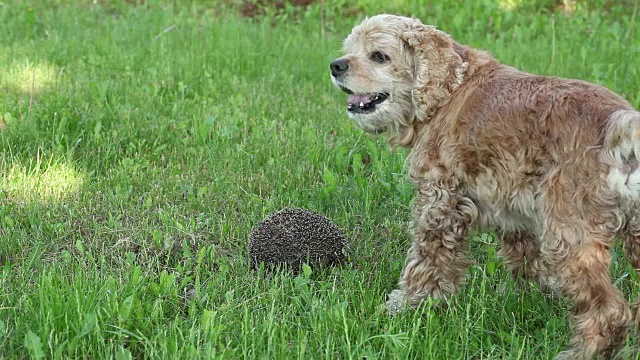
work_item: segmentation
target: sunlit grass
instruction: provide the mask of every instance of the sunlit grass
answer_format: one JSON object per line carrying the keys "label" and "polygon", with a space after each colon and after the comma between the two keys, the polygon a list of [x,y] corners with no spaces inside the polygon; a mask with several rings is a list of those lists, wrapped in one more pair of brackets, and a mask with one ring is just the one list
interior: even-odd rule
{"label": "sunlit grass", "polygon": [[58,78],[62,73],[62,70],[50,64],[33,62],[27,60],[20,64],[13,64],[4,68],[0,68],[0,87],[8,88],[11,91],[17,91],[30,94],[37,94],[47,89],[51,88],[55,85]]}
{"label": "sunlit grass", "polygon": [[0,199],[3,197],[19,204],[47,204],[63,202],[76,194],[83,185],[84,175],[72,166],[64,162],[56,162],[52,161],[48,163],[42,164],[36,159],[31,167],[20,164],[15,164],[11,165],[6,169],[0,171]]}
{"label": "sunlit grass", "polygon": [[512,10],[522,5],[522,3],[527,0],[499,0],[499,5],[502,10]]}

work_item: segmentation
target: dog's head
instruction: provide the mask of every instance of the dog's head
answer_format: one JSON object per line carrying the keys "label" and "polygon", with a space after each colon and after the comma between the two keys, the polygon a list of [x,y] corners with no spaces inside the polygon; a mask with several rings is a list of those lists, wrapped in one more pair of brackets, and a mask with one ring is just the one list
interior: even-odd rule
{"label": "dog's head", "polygon": [[364,130],[374,133],[389,131],[396,133],[409,126],[416,120],[425,121],[438,103],[461,83],[465,64],[455,49],[458,45],[446,34],[415,19],[384,14],[368,18],[354,28],[349,36],[345,39],[343,49],[344,56],[336,59],[330,64],[331,77],[334,84],[348,94],[347,107],[348,113]]}

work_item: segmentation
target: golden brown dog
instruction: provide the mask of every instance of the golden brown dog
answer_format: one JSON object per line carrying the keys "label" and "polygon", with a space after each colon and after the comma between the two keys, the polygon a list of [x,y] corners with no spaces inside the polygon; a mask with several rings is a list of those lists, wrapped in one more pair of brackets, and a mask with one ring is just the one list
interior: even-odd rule
{"label": "golden brown dog", "polygon": [[638,305],[629,306],[624,297],[613,285],[609,274],[610,248],[615,237],[621,238],[634,267],[640,268],[640,116],[627,101],[603,87],[582,81],[532,75],[501,64],[487,53],[459,44],[445,33],[414,19],[390,15],[367,17],[344,41],[344,55],[330,64],[333,83],[349,94],[347,104],[349,116],[368,132],[388,134],[391,143],[411,148],[408,162],[410,182],[417,188],[412,229],[413,242],[398,287],[389,296],[387,307],[391,313],[414,306],[427,297],[448,298],[459,290],[469,265],[467,237],[472,229],[496,228],[502,244],[501,254],[512,272],[554,287],[573,301],[575,326],[572,348],[559,354],[559,359],[611,356],[624,342],[630,325],[639,322]]}

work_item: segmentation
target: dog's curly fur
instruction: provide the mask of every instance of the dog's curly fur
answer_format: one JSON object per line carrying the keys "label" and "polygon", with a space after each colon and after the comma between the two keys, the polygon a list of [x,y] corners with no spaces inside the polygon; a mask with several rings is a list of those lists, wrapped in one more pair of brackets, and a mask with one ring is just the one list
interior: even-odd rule
{"label": "dog's curly fur", "polygon": [[[553,287],[573,301],[574,333],[571,349],[559,353],[557,358],[591,358],[595,356],[611,356],[624,342],[630,325],[640,323],[637,303],[630,307],[621,293],[612,283],[609,272],[611,244],[616,237],[621,238],[634,267],[640,269],[640,116],[627,101],[603,87],[582,81],[531,75],[500,63],[488,53],[459,44],[447,34],[416,19],[384,14],[365,19],[344,41],[344,55],[331,63],[332,82],[350,95],[350,115],[363,129],[373,133],[386,132],[392,145],[411,148],[408,159],[409,177],[417,192],[413,214],[412,243],[398,289],[391,293],[387,305],[390,313],[418,304],[427,297],[448,298],[459,290],[469,266],[467,237],[472,229],[497,229],[502,245],[501,253],[514,275],[521,275]],[[354,111],[360,101],[387,99],[364,111]]]}

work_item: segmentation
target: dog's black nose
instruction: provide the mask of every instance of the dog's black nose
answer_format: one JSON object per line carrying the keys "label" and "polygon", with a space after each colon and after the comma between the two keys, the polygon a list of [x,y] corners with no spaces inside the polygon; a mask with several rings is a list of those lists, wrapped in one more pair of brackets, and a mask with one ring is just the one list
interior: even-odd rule
{"label": "dog's black nose", "polygon": [[334,60],[330,65],[331,73],[334,77],[337,77],[341,75],[347,71],[349,67],[349,64],[347,60],[343,58],[342,58]]}

